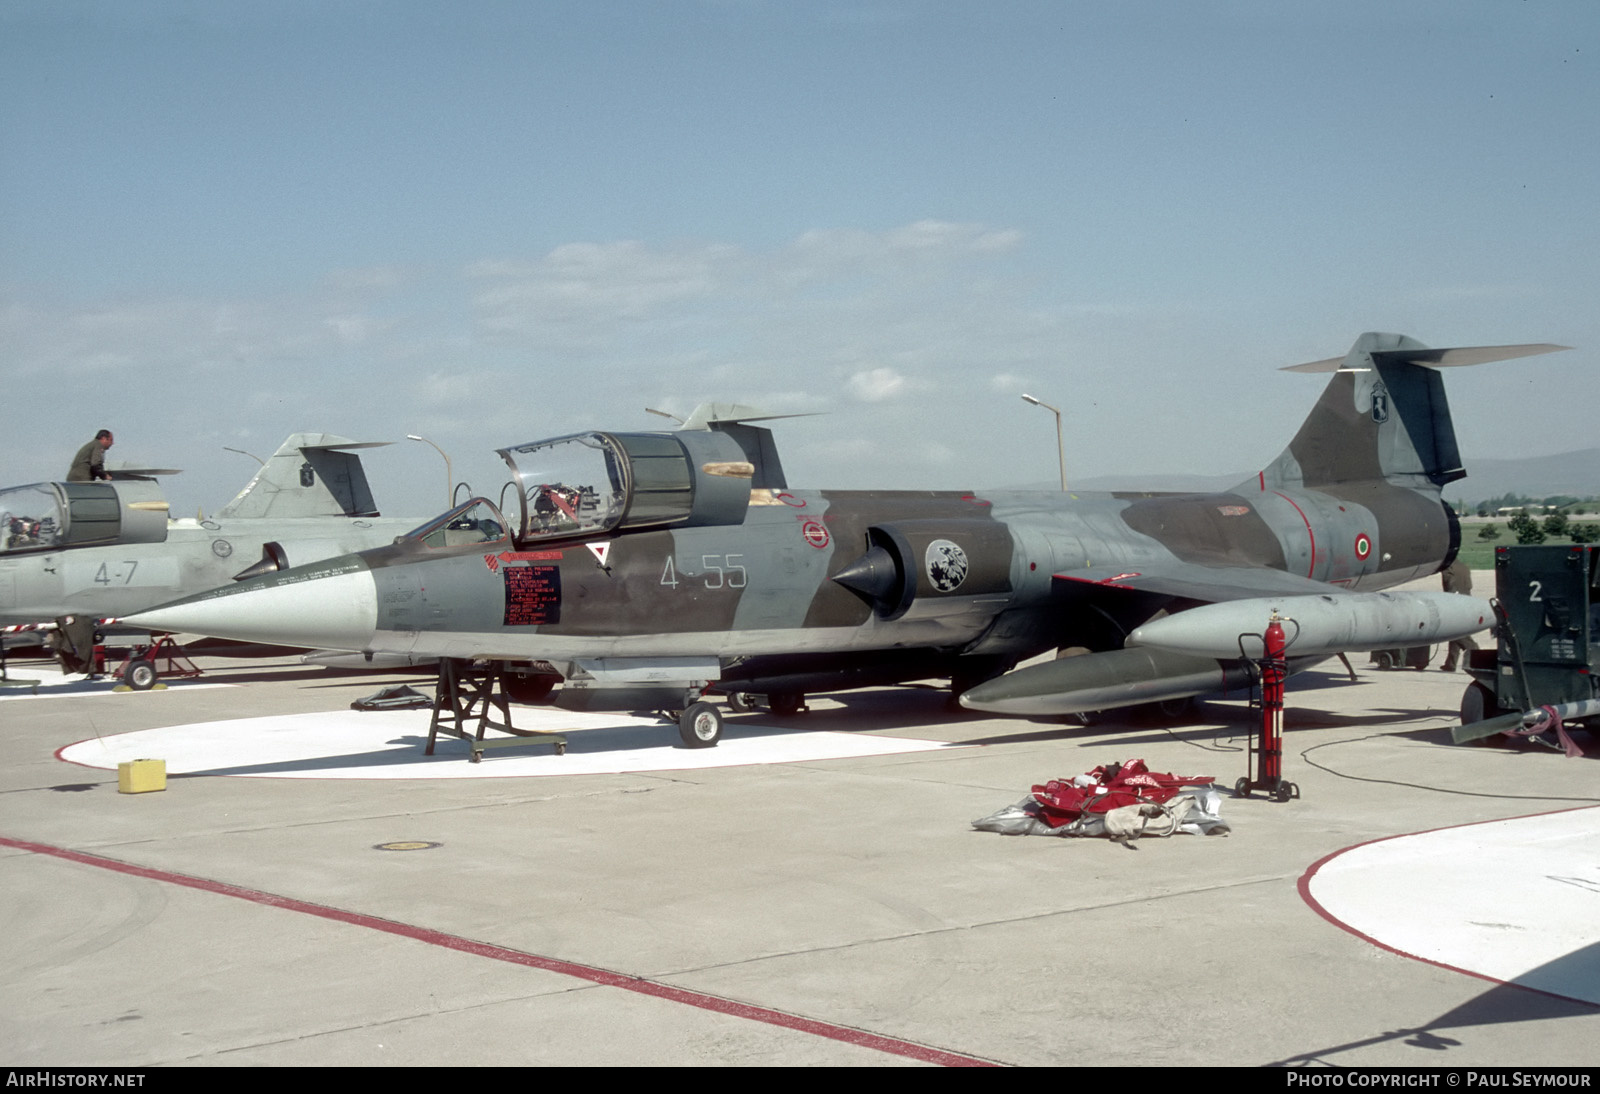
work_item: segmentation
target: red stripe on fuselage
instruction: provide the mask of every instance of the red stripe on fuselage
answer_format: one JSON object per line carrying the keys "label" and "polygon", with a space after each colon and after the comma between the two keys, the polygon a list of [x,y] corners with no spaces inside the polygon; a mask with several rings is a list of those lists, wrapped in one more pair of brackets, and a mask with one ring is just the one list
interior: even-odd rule
{"label": "red stripe on fuselage", "polygon": [[1277,491],[1272,491],[1293,506],[1300,516],[1307,530],[1310,547],[1310,565],[1306,577],[1313,577],[1316,563],[1316,545],[1314,531],[1310,522],[1299,505],[1286,495]]}

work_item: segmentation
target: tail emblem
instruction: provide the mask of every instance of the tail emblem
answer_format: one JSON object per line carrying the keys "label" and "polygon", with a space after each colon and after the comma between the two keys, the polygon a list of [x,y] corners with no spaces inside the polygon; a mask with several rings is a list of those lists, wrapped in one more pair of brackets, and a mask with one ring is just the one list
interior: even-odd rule
{"label": "tail emblem", "polygon": [[1385,386],[1380,383],[1375,383],[1372,388],[1371,395],[1371,418],[1376,423],[1381,424],[1387,421],[1389,417],[1389,394]]}

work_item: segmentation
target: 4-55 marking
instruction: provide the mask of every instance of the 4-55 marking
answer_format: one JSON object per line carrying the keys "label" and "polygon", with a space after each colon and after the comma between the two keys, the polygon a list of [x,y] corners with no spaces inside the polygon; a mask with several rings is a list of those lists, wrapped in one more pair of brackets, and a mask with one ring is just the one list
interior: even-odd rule
{"label": "4-55 marking", "polygon": [[[717,589],[724,588],[743,589],[747,582],[747,571],[742,563],[743,553],[728,554],[706,554],[701,556],[702,577],[706,589]],[[694,575],[679,575],[673,557],[669,555],[665,560],[659,584],[674,589]]]}

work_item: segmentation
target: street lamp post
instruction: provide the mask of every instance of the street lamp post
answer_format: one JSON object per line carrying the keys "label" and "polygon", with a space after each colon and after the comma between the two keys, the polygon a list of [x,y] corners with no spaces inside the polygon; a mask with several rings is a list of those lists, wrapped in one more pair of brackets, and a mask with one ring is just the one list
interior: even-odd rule
{"label": "street lamp post", "polygon": [[444,460],[446,465],[447,481],[447,510],[453,504],[454,488],[454,480],[451,460],[447,453],[435,443],[423,436],[408,434],[406,439],[426,443],[435,448]]}
{"label": "street lamp post", "polygon": [[246,455],[255,460],[264,467],[266,462],[259,457],[247,451],[227,446],[223,446],[225,451]]}
{"label": "street lamp post", "polygon": [[1061,413],[1059,409],[1032,396],[1024,393],[1021,397],[1024,401],[1051,411],[1055,415],[1058,446],[1058,457],[1060,468],[1060,480],[1061,490],[1066,493],[1067,487],[1065,472],[1064,449],[1062,433],[1062,422]]}

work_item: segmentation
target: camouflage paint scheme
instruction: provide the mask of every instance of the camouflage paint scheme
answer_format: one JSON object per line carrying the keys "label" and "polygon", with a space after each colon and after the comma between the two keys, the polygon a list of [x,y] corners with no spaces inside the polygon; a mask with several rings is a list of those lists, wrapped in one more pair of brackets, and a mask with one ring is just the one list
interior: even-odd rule
{"label": "camouflage paint scheme", "polygon": [[[1264,471],[1227,493],[1178,495],[1009,492],[864,492],[788,490],[767,430],[727,419],[670,433],[581,435],[502,451],[523,485],[520,534],[494,535],[507,520],[481,499],[388,547],[202,594],[142,617],[152,624],[266,641],[269,636],[368,651],[505,662],[521,671],[563,678],[581,701],[598,706],[609,673],[661,681],[691,703],[700,688],[771,696],[937,676],[1002,697],[1014,679],[1045,695],[1044,709],[1073,709],[1075,690],[1092,684],[1093,701],[1108,707],[1219,687],[1231,667],[1213,660],[1156,655],[1121,648],[1129,631],[1157,614],[1220,601],[1387,588],[1443,568],[1454,557],[1461,533],[1440,488],[1463,475],[1440,379],[1435,367],[1551,351],[1552,345],[1433,351],[1404,336],[1367,334],[1346,357],[1299,368],[1337,372],[1288,449]],[[613,488],[631,446],[651,481],[654,526],[629,527],[634,500],[625,489],[568,490],[553,504],[537,501],[554,488],[520,467],[576,443],[604,447]],[[1002,676],[1024,658],[1066,646],[1094,654]],[[627,509],[622,521],[582,527],[584,505],[606,514],[613,501]],[[664,459],[681,445],[688,484],[673,478]],[[478,539],[451,547],[447,528]]]}

